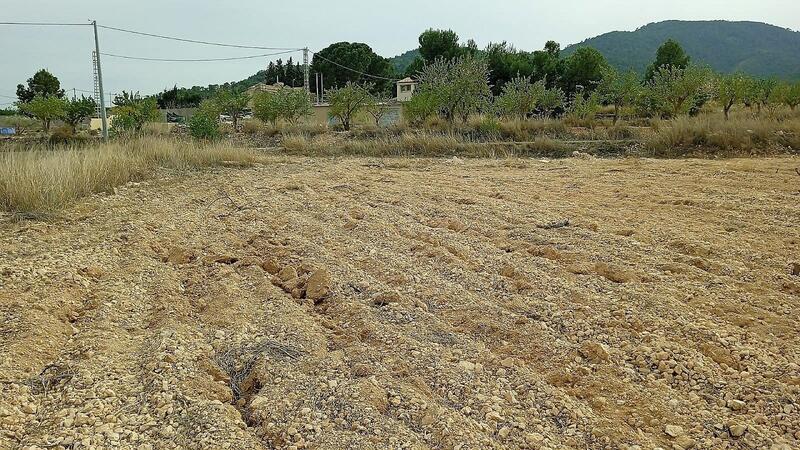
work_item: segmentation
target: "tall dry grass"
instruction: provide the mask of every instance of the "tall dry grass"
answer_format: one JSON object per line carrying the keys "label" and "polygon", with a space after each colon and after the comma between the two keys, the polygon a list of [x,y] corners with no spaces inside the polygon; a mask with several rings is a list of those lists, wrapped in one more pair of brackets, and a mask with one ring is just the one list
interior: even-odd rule
{"label": "tall dry grass", "polygon": [[182,170],[230,164],[251,165],[260,158],[255,150],[237,148],[224,144],[201,146],[192,143],[160,138],[149,137],[79,148],[66,147],[53,150],[41,148],[30,148],[24,151],[16,150],[0,153],[0,209],[15,213],[33,216],[50,214],[70,204],[79,198],[96,193],[113,191],[113,187],[150,177],[159,167]]}
{"label": "tall dry grass", "polygon": [[689,155],[742,156],[783,152],[800,152],[800,118],[795,116],[771,117],[756,117],[746,114],[738,114],[725,121],[721,115],[702,115],[698,117],[683,117],[668,121],[662,121],[655,124],[653,133],[644,141],[644,148],[650,155],[658,157],[677,157]]}
{"label": "tall dry grass", "polygon": [[391,156],[410,157],[446,157],[453,156],[476,157],[549,156],[567,156],[573,149],[564,143],[545,137],[539,137],[523,143],[474,140],[467,135],[452,133],[404,132],[397,135],[387,135],[358,139],[342,134],[325,134],[314,136],[299,134],[284,136],[281,144],[287,154],[313,156],[341,156],[345,155],[377,157]]}

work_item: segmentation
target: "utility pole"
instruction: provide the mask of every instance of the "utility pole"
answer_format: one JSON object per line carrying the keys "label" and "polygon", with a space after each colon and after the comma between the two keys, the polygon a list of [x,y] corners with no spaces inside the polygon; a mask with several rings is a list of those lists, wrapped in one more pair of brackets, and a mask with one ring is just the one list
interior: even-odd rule
{"label": "utility pole", "polygon": [[309,50],[307,47],[303,49],[303,54],[304,76],[304,87],[306,92],[310,94],[310,90],[309,67]]}
{"label": "utility pole", "polygon": [[95,42],[96,62],[96,67],[98,78],[98,82],[100,106],[100,115],[102,126],[102,134],[104,140],[108,140],[108,129],[107,116],[103,88],[103,81],[101,67],[99,41],[96,21],[92,20],[92,26],[93,24]]}

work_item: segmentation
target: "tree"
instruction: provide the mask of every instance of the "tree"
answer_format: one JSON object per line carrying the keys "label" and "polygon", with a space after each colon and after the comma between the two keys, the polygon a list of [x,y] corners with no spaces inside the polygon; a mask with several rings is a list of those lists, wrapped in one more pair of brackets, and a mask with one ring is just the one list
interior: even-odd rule
{"label": "tree", "polygon": [[545,46],[544,50],[537,51],[533,52],[532,59],[535,80],[546,80],[547,87],[552,88],[559,85],[563,79],[565,67],[565,61],[560,56],[560,44],[554,41],[548,41]]}
{"label": "tree", "polygon": [[419,36],[420,53],[425,62],[429,64],[441,58],[448,60],[461,56],[463,53],[462,48],[459,44],[459,37],[453,30],[440,30],[428,29]]}
{"label": "tree", "polygon": [[465,56],[451,60],[439,59],[432,63],[425,66],[419,76],[420,80],[419,90],[433,96],[440,112],[447,121],[451,122],[457,117],[461,117],[465,123],[470,114],[476,113],[491,102],[491,92],[489,82],[489,71],[486,59],[479,57]]}
{"label": "tree", "polygon": [[793,112],[800,103],[800,81],[796,81],[792,83],[786,83],[783,93],[783,101]]}
{"label": "tree", "polygon": [[273,92],[261,92],[256,94],[253,99],[253,113],[255,117],[265,122],[269,122],[276,126],[279,120],[283,119],[294,125],[301,118],[312,114],[312,107],[310,99],[306,91],[289,88],[282,88]]}
{"label": "tree", "polygon": [[569,91],[574,91],[582,89],[586,91],[593,91],[603,78],[603,72],[608,66],[606,59],[598,50],[590,47],[580,47],[565,60],[565,67],[563,76],[564,88]]}
{"label": "tree", "polygon": [[114,107],[112,111],[113,116],[112,129],[117,133],[137,133],[141,131],[145,123],[159,121],[160,115],[157,106],[156,99],[152,97],[143,99],[132,94],[123,105]]}
{"label": "tree", "polygon": [[721,74],[717,76],[715,84],[715,99],[722,105],[725,118],[727,121],[729,118],[729,113],[733,106],[737,103],[744,100],[748,86],[746,77],[741,74],[738,73],[729,75]]}
{"label": "tree", "polygon": [[414,93],[410,101],[403,103],[403,116],[407,122],[413,125],[421,125],[428,119],[439,113],[439,106],[436,98],[433,92],[418,92]]}
{"label": "tree", "polygon": [[585,91],[580,90],[574,94],[566,115],[572,119],[578,121],[591,121],[595,118],[600,106],[599,101],[599,95],[595,92],[590,92],[587,96]]}
{"label": "tree", "polygon": [[123,90],[121,94],[117,94],[114,98],[112,104],[119,107],[125,106],[129,106],[133,105],[137,103],[141,100],[141,96],[138,91],[134,93],[133,91],[128,92],[128,91]]}
{"label": "tree", "polygon": [[328,101],[332,107],[328,113],[331,117],[338,119],[345,131],[349,131],[355,117],[360,113],[371,106],[374,101],[371,92],[373,86],[369,84],[358,84],[349,82],[342,87],[327,90]]}
{"label": "tree", "polygon": [[553,111],[564,106],[566,98],[564,91],[557,87],[549,89],[546,89],[539,101],[539,107],[542,111],[544,117],[549,117]]}
{"label": "tree", "polygon": [[544,81],[542,80],[532,84],[528,77],[516,77],[504,85],[501,95],[496,99],[495,104],[500,114],[507,117],[512,117],[520,119],[524,119],[536,109],[546,90]]}
{"label": "tree", "polygon": [[50,127],[52,121],[64,118],[67,107],[67,101],[56,96],[51,96],[47,97],[41,96],[37,96],[27,103],[18,103],[18,107],[21,112],[42,121],[42,126],[45,131],[49,131]]}
{"label": "tree", "polygon": [[31,101],[36,97],[54,97],[63,98],[64,94],[64,90],[60,86],[60,82],[58,78],[45,69],[41,69],[35,73],[32,77],[27,80],[27,87],[21,84],[18,85],[16,93],[18,98],[21,103],[27,103]]}
{"label": "tree", "polygon": [[503,42],[498,44],[489,44],[486,50],[486,55],[490,72],[489,80],[494,94],[499,95],[502,91],[504,85],[515,77],[531,77],[535,71],[532,54],[526,52],[518,51],[513,47]]}
{"label": "tree", "polygon": [[215,139],[220,136],[219,117],[219,111],[216,104],[211,100],[204,100],[193,116],[188,120],[188,124],[190,135],[196,139],[210,140]]}
{"label": "tree", "polygon": [[218,92],[213,99],[216,104],[219,111],[229,116],[233,124],[234,130],[238,130],[238,126],[239,120],[248,106],[251,97],[245,92],[238,92],[226,89]]}
{"label": "tree", "polygon": [[633,103],[636,99],[641,91],[641,87],[638,76],[634,71],[629,71],[621,73],[612,67],[608,66],[602,70],[602,79],[597,89],[598,94],[602,100],[614,106],[614,116],[613,123],[616,124],[620,114],[620,109]]}
{"label": "tree", "polygon": [[763,108],[767,108],[771,109],[777,99],[775,97],[775,92],[778,85],[777,81],[773,79],[764,79],[755,81],[754,89],[755,98],[759,114]]}
{"label": "tree", "polygon": [[655,75],[657,71],[663,67],[669,67],[681,69],[685,69],[689,66],[690,58],[679,43],[669,38],[658,48],[655,61],[649,66],[646,72],[645,80],[650,81]]}
{"label": "tree", "polygon": [[382,95],[373,95],[373,97],[365,109],[367,113],[371,116],[376,126],[381,126],[381,121],[389,111],[389,108],[387,106],[389,99],[386,95]]}
{"label": "tree", "polygon": [[64,120],[72,129],[74,133],[79,123],[93,114],[96,108],[96,102],[91,98],[86,98],[85,96],[81,96],[81,98],[69,101],[67,101]]}
{"label": "tree", "polygon": [[[325,86],[331,88],[344,87],[348,82],[357,83],[365,79],[369,79],[374,92],[387,92],[394,86],[393,81],[395,77],[394,68],[388,60],[376,54],[368,44],[360,43],[340,42],[331,45],[315,54],[312,62],[311,71],[323,74]],[[316,87],[312,85],[312,90],[316,93]]]}
{"label": "tree", "polygon": [[710,73],[709,69],[692,66],[682,69],[675,66],[665,65],[656,71],[652,79],[647,86],[647,94],[652,111],[663,116],[672,117],[687,113],[698,104],[697,100],[705,97],[710,89]]}

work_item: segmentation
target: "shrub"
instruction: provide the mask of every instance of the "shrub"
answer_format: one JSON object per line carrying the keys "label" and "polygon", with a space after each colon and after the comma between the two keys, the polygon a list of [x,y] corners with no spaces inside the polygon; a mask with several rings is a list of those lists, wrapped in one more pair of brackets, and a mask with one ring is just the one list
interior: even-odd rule
{"label": "shrub", "polygon": [[160,114],[158,110],[156,100],[152,98],[143,99],[135,97],[127,101],[124,105],[113,108],[113,116],[112,129],[116,134],[129,133],[141,133],[145,123],[156,121],[160,119]]}
{"label": "shrub", "polygon": [[270,122],[273,126],[277,126],[279,120],[283,119],[293,125],[296,125],[301,118],[306,117],[312,114],[312,105],[308,94],[302,90],[287,88],[282,88],[274,92],[261,92],[256,94],[253,99],[253,112],[255,117],[265,122]]}
{"label": "shrub", "polygon": [[188,126],[190,134],[194,139],[210,140],[217,139],[220,135],[220,128],[218,118],[207,113],[197,113],[188,120]]}
{"label": "shrub", "polygon": [[70,125],[65,125],[55,129],[51,135],[48,142],[52,145],[65,145],[69,144],[77,138],[74,128]]}

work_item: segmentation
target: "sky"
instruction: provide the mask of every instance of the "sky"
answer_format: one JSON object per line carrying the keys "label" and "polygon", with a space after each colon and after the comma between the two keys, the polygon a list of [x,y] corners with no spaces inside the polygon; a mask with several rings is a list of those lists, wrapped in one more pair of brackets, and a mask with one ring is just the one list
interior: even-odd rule
{"label": "sky", "polygon": [[[542,48],[545,42],[552,39],[565,46],[609,31],[632,30],[649,23],[672,19],[685,20],[745,20],[763,22],[800,31],[800,2],[796,0],[564,0],[543,2],[538,0],[404,0],[396,2],[357,0],[339,0],[334,2],[181,0],[84,0],[67,2],[62,0],[27,0],[23,2],[0,2],[0,21],[21,21],[86,23],[92,18],[102,25],[199,40],[258,46],[321,49],[334,42],[345,41],[366,42],[381,56],[390,57],[416,47],[419,34],[427,28],[449,28],[457,32],[463,41],[473,37],[481,48],[490,42],[507,41],[520,49],[531,50]],[[91,26],[53,27],[0,26],[0,105],[14,100],[16,87],[40,68],[46,68],[60,78],[63,87],[92,91],[93,87],[91,51],[95,48]],[[204,85],[244,79],[267,65],[269,57],[230,62],[179,63],[133,61],[102,56],[105,92],[136,91],[149,94],[174,86]],[[214,47],[149,38],[99,29],[101,52],[152,58],[219,58],[262,54],[268,51]]]}

